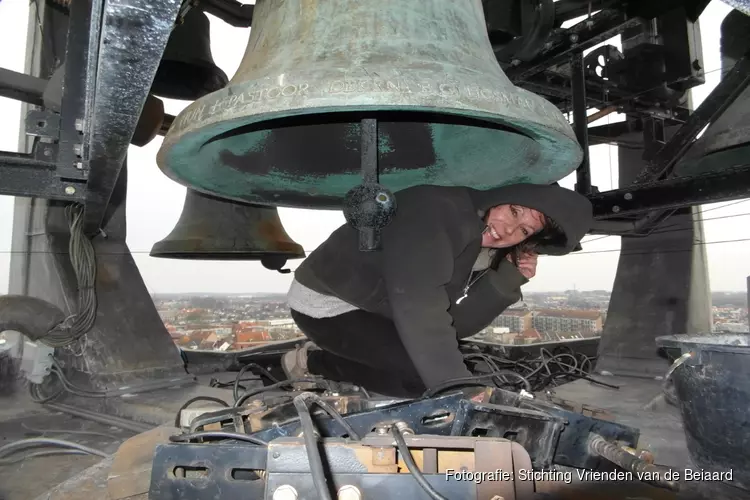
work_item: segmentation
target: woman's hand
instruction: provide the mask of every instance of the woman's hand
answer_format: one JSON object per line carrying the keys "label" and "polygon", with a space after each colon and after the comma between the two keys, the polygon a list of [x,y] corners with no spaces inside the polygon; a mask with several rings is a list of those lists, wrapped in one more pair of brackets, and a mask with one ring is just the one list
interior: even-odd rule
{"label": "woman's hand", "polygon": [[[518,257],[517,264],[519,271],[525,278],[530,279],[535,277],[538,260],[538,254],[531,252],[525,252]],[[512,261],[511,255],[508,255],[508,259]]]}

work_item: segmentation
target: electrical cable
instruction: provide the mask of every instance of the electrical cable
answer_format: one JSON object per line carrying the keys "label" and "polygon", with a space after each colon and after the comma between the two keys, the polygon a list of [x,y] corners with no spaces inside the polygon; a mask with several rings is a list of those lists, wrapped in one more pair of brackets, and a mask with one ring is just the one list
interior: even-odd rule
{"label": "electrical cable", "polygon": [[396,442],[397,448],[408,469],[409,472],[415,480],[430,497],[435,500],[449,500],[431,486],[417,466],[401,432],[395,424],[391,428],[392,434]]}
{"label": "electrical cable", "polygon": [[198,396],[191,399],[186,402],[180,407],[176,413],[175,422],[175,427],[180,427],[180,420],[181,412],[189,406],[194,403],[200,401],[207,401],[217,403],[222,405],[226,408],[231,406],[222,399],[210,396]]}
{"label": "electrical cable", "polygon": [[69,441],[51,438],[27,438],[10,443],[0,447],[0,459],[9,452],[14,452],[18,448],[23,448],[41,445],[49,445],[75,449],[90,454],[106,458],[110,455],[105,452]]}
{"label": "electrical cable", "polygon": [[59,449],[57,450],[49,450],[29,453],[29,454],[18,457],[8,458],[0,458],[0,466],[12,465],[33,458],[55,455],[89,455],[81,450],[69,449]]}
{"label": "electrical cable", "polygon": [[70,260],[76,276],[78,288],[78,303],[77,312],[68,317],[62,322],[54,327],[44,336],[38,340],[44,344],[55,348],[64,347],[78,340],[90,330],[96,320],[97,300],[95,287],[96,275],[96,254],[91,242],[85,234],[83,228],[83,220],[84,206],[76,204],[70,204],[65,209],[70,231],[69,252]]}
{"label": "electrical cable", "polygon": [[233,397],[235,402],[240,398],[239,391],[239,385],[241,377],[246,371],[252,368],[256,368],[263,375],[267,377],[273,383],[277,383],[280,381],[271,374],[266,369],[255,363],[248,363],[241,368],[236,377],[234,382],[233,389]]}
{"label": "electrical cable", "polygon": [[350,438],[358,441],[362,438],[359,435],[343,417],[338,411],[320,397],[317,395],[311,393],[307,393],[307,399],[318,406],[339,424],[346,431]]}
{"label": "electrical cable", "polygon": [[313,482],[319,498],[322,500],[331,500],[331,497],[320,451],[318,445],[313,422],[307,403],[311,393],[302,393],[294,398],[293,403],[299,415],[301,424],[303,431],[303,436]]}
{"label": "electrical cable", "polygon": [[329,389],[329,383],[325,379],[307,378],[301,378],[295,379],[286,380],[245,393],[234,403],[234,407],[240,407],[245,401],[251,397],[262,393],[298,383],[308,383],[325,384]]}
{"label": "electrical cable", "polygon": [[188,442],[199,439],[215,438],[218,439],[228,439],[248,442],[260,446],[268,447],[268,443],[256,437],[241,433],[221,431],[203,431],[201,432],[197,432],[170,436],[169,439],[172,442]]}
{"label": "electrical cable", "polygon": [[22,422],[21,426],[28,431],[43,434],[43,435],[48,433],[57,434],[85,435],[93,435],[106,437],[110,439],[117,440],[124,439],[121,437],[115,436],[111,434],[93,431],[77,430],[55,429],[39,429],[28,426],[27,424]]}

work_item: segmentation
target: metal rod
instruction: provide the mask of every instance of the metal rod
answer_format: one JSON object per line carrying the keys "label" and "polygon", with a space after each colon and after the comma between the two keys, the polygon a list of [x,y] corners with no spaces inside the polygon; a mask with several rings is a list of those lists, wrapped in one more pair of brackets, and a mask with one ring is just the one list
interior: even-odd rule
{"label": "metal rod", "polygon": [[[378,163],[378,128],[377,119],[368,118],[361,120],[361,166],[363,181],[363,185],[370,185],[377,184],[379,180]],[[380,238],[379,229],[372,227],[364,227],[359,229],[359,249],[365,251],[371,251],[379,249],[380,245]]]}
{"label": "metal rod", "polygon": [[378,135],[377,119],[363,119],[361,122],[361,165],[363,180],[364,184],[371,184],[378,183],[379,178],[378,167],[378,151],[377,147]]}
{"label": "metal rod", "polygon": [[583,158],[581,164],[577,169],[576,173],[577,181],[575,186],[576,192],[586,195],[592,192],[589,153],[588,130],[586,95],[586,83],[584,61],[584,57],[582,52],[575,52],[571,58],[571,65],[572,81],[571,79],[573,106],[574,124],[576,136],[583,151]]}
{"label": "metal rod", "polygon": [[666,144],[648,160],[649,164],[640,172],[633,183],[634,185],[646,183],[657,179],[664,174],[669,175],[670,170],[684,155],[693,143],[697,136],[705,126],[715,121],[736,99],[745,89],[750,82],[750,60],[746,54],[721,81]]}

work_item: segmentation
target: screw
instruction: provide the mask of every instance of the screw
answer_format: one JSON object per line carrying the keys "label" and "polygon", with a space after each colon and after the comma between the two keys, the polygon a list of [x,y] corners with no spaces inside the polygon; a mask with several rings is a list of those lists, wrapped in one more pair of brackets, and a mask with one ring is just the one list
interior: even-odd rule
{"label": "screw", "polygon": [[83,170],[83,163],[81,162],[77,162],[75,166],[76,166],[76,169],[81,170]]}
{"label": "screw", "polygon": [[378,428],[377,426],[376,433],[379,435],[384,435],[388,434],[388,428],[384,426],[379,426]]}
{"label": "screw", "polygon": [[280,457],[280,453],[278,452],[273,452],[273,454],[272,455],[274,459],[278,459]]}
{"label": "screw", "polygon": [[575,44],[576,43],[578,42],[579,37],[576,33],[570,35],[570,41]]}
{"label": "screw", "polygon": [[67,186],[66,188],[65,186],[65,193],[69,195],[73,195],[77,192],[76,191],[75,187],[71,186]]}
{"label": "screw", "polygon": [[511,65],[515,67],[521,64],[521,60],[517,59],[513,59],[511,62]]}
{"label": "screw", "polygon": [[44,149],[43,155],[48,157],[52,155],[52,150],[48,148]]}
{"label": "screw", "polygon": [[356,486],[350,485],[343,485],[338,491],[338,500],[360,500],[362,497],[360,490]]}
{"label": "screw", "polygon": [[73,148],[74,152],[77,156],[81,156],[82,152],[82,145],[80,144],[74,144]]}
{"label": "screw", "polygon": [[83,120],[79,118],[75,120],[75,124],[74,125],[76,130],[79,131],[83,131]]}
{"label": "screw", "polygon": [[274,500],[296,500],[298,497],[297,491],[290,485],[282,485],[274,491],[272,498]]}
{"label": "screw", "polygon": [[619,213],[621,209],[620,208],[620,207],[616,205],[612,207],[613,214],[614,213]]}
{"label": "screw", "polygon": [[624,195],[624,199],[629,201],[633,199],[633,197],[632,193],[625,193]]}

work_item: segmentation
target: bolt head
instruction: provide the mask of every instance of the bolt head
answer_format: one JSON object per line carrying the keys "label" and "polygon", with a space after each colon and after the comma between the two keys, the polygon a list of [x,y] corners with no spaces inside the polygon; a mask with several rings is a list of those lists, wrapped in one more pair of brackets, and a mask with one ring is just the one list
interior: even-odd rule
{"label": "bolt head", "polygon": [[619,206],[614,206],[613,205],[612,210],[615,213],[619,213],[620,211],[621,210]]}
{"label": "bolt head", "polygon": [[633,198],[633,197],[632,193],[625,193],[624,198],[626,200],[632,200]]}
{"label": "bolt head", "polygon": [[81,119],[76,119],[75,122],[75,129],[78,131],[83,131],[83,120]]}
{"label": "bolt head", "polygon": [[280,485],[274,492],[272,498],[274,500],[296,500],[298,497],[297,491],[290,485]]}
{"label": "bolt head", "polygon": [[359,500],[363,497],[360,491],[355,485],[344,485],[339,489],[337,494],[338,500]]}
{"label": "bolt head", "polygon": [[579,37],[577,34],[571,34],[570,37],[570,41],[574,43],[576,43],[578,41]]}
{"label": "bolt head", "polygon": [[77,192],[76,191],[75,187],[71,186],[67,186],[66,188],[65,186],[65,193],[68,195],[73,195]]}

